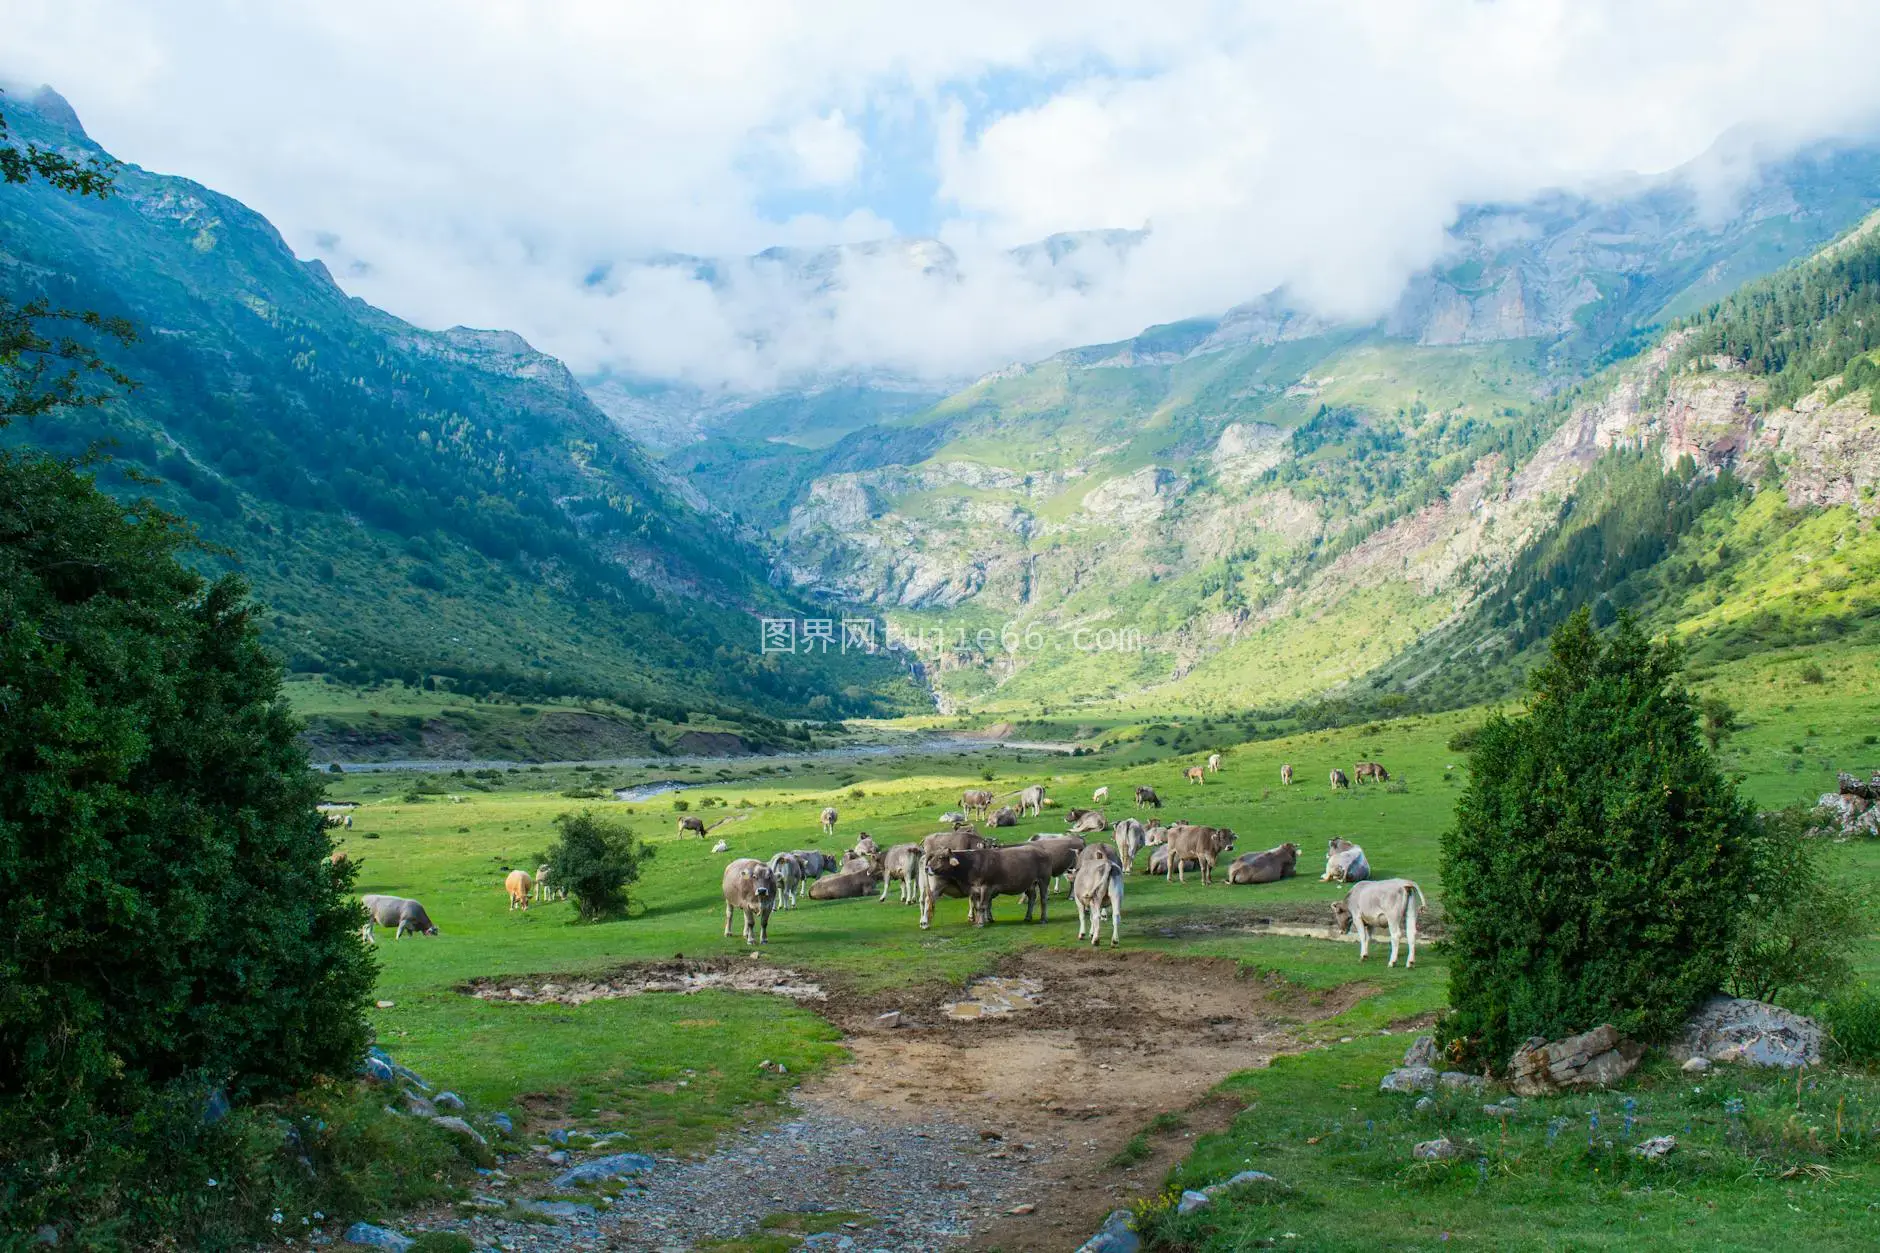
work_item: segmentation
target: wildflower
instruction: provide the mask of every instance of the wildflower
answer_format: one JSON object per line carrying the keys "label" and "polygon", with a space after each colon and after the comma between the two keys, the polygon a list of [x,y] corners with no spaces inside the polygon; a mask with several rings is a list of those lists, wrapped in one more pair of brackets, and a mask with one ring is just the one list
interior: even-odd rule
{"label": "wildflower", "polygon": [[278,1225],[284,1222],[284,1217],[281,1211],[277,1208],[270,1214],[270,1221],[275,1224]]}
{"label": "wildflower", "polygon": [[212,1177],[207,1180],[207,1187],[213,1187],[217,1186],[217,1180]]}

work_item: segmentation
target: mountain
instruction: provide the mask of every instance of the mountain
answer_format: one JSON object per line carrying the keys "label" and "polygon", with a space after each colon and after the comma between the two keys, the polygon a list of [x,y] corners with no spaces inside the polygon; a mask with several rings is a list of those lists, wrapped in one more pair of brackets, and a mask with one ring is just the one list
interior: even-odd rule
{"label": "mountain", "polygon": [[[126,316],[140,329],[137,344],[108,354],[138,384],[101,409],[69,412],[6,431],[6,439],[75,454],[105,440],[116,446],[98,478],[111,491],[152,494],[200,528],[205,566],[240,569],[269,608],[270,637],[296,671],[422,682],[520,696],[607,696],[641,708],[713,709],[773,714],[889,712],[925,703],[905,672],[886,657],[851,654],[789,668],[759,651],[756,615],[804,612],[804,603],[769,586],[766,557],[747,532],[708,508],[603,414],[564,366],[504,330],[423,331],[345,294],[320,264],[297,260],[270,224],[240,203],[192,182],[125,165],[108,199],[75,198],[35,185],[0,189],[0,291],[17,303],[43,296],[56,306]],[[14,137],[84,158],[103,155],[62,100],[49,93],[4,105]]]}
{"label": "mountain", "polygon": [[[929,659],[950,704],[1018,708],[1073,700],[1278,705],[1332,692],[1396,690],[1438,700],[1428,668],[1469,651],[1451,686],[1502,690],[1530,634],[1569,584],[1601,596],[1677,544],[1626,545],[1646,503],[1689,524],[1719,503],[1697,478],[1667,489],[1659,445],[1689,451],[1691,425],[1666,419],[1607,437],[1567,400],[1588,385],[1643,395],[1669,386],[1652,366],[1656,328],[1821,247],[1880,204],[1880,148],[1814,150],[1760,170],[1722,209],[1694,177],[1671,177],[1603,198],[1561,196],[1461,213],[1440,263],[1414,278],[1386,316],[1363,326],[1331,323],[1276,292],[1232,310],[996,372],[925,410],[853,430],[813,450],[710,438],[667,453],[668,466],[711,489],[714,500],[777,537],[791,582],[879,607],[902,632],[947,632]],[[1140,651],[1102,650],[1077,643],[1105,626],[1142,642]],[[1561,582],[1599,539],[1607,579]],[[1500,595],[1496,614],[1525,624],[1511,635],[1482,630],[1480,615]],[[1005,647],[1008,623],[1038,646]]]}

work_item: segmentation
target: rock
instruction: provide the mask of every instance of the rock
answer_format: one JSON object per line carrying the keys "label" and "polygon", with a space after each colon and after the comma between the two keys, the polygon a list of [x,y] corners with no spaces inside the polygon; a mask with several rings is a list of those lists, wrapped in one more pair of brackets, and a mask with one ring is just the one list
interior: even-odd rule
{"label": "rock", "polygon": [[548,1131],[547,1138],[550,1143],[560,1146],[566,1146],[569,1142],[569,1131],[565,1128],[555,1128]]}
{"label": "rock", "polygon": [[983,1128],[978,1132],[979,1138],[983,1141],[998,1141],[1004,1138],[1002,1132],[995,1129],[987,1128]]}
{"label": "rock", "polygon": [[877,1016],[876,1021],[877,1026],[885,1028],[894,1028],[899,1026],[901,1022],[901,1010],[887,1012]]}
{"label": "rock", "polygon": [[514,1135],[514,1127],[513,1120],[505,1113],[497,1112],[486,1116],[487,1123],[506,1136]]}
{"label": "rock", "polygon": [[460,1117],[452,1115],[434,1116],[433,1123],[441,1128],[469,1139],[480,1145],[487,1146],[487,1140],[467,1122]]}
{"label": "rock", "polygon": [[1418,1099],[1414,1107],[1415,1112],[1421,1113],[1426,1112],[1434,1107],[1436,1103],[1433,1097],[1425,1096]]}
{"label": "rock", "polygon": [[376,1008],[383,1010],[395,1007],[395,1002],[388,1000],[379,1000],[375,1002]]}
{"label": "rock", "polygon": [[1177,1207],[1179,1214],[1187,1214],[1208,1207],[1212,1202],[1212,1197],[1203,1192],[1194,1190],[1184,1190],[1181,1194]]}
{"label": "rock", "polygon": [[1450,1071],[1441,1073],[1438,1077],[1438,1081],[1442,1087],[1453,1089],[1467,1089],[1479,1092],[1485,1085],[1485,1081],[1481,1076],[1460,1072]]}
{"label": "rock", "polygon": [[1439,1077],[1435,1069],[1428,1066],[1401,1067],[1386,1074],[1380,1082],[1380,1091],[1402,1093],[1431,1091],[1437,1086]]}
{"label": "rock", "polygon": [[218,1087],[212,1089],[206,1094],[200,1116],[203,1125],[214,1125],[228,1116],[231,1111],[230,1104],[224,1090]]}
{"label": "rock", "polygon": [[1503,1118],[1513,1116],[1516,1112],[1515,1106],[1504,1104],[1487,1104],[1482,1107],[1482,1112],[1485,1116],[1493,1118]]}
{"label": "rock", "polygon": [[1011,1215],[1022,1216],[1031,1215],[1036,1211],[1036,1207],[1035,1203],[1025,1202],[1010,1208],[1006,1212]]}
{"label": "rock", "polygon": [[524,1215],[535,1214],[560,1220],[579,1219],[594,1219],[599,1211],[590,1206],[569,1201],[528,1201],[520,1207]]}
{"label": "rock", "polygon": [[623,1153],[592,1160],[574,1167],[557,1176],[552,1183],[557,1188],[565,1188],[584,1183],[598,1183],[630,1175],[650,1173],[656,1164],[651,1157],[635,1153]]}
{"label": "rock", "polygon": [[454,1112],[461,1112],[466,1109],[466,1104],[460,1096],[450,1091],[443,1091],[432,1098],[432,1102],[437,1108]]}
{"label": "rock", "polygon": [[1681,1068],[1683,1072],[1699,1074],[1707,1072],[1712,1067],[1712,1063],[1705,1057],[1693,1056],[1685,1061]]}
{"label": "rock", "polygon": [[1698,1009],[1669,1050],[1674,1059],[1701,1057],[1710,1061],[1788,1068],[1821,1063],[1822,1029],[1811,1019],[1773,1005],[1753,1000],[1714,996]]}
{"label": "rock", "polygon": [[406,1090],[403,1094],[403,1101],[406,1112],[423,1117],[432,1118],[437,1116],[437,1110],[434,1104],[428,1098]]}
{"label": "rock", "polygon": [[1205,1187],[1202,1192],[1211,1197],[1234,1187],[1251,1183],[1281,1183],[1276,1177],[1261,1171],[1247,1170],[1239,1173],[1227,1180]]}
{"label": "rock", "polygon": [[553,1166],[565,1166],[569,1159],[568,1154],[565,1150],[555,1149],[546,1154],[545,1160]]}
{"label": "rock", "polygon": [[1140,1253],[1142,1246],[1140,1238],[1130,1226],[1131,1211],[1119,1209],[1111,1212],[1098,1232],[1075,1253]]}
{"label": "rock", "polygon": [[1413,1147],[1412,1154],[1414,1159],[1427,1161],[1448,1160],[1460,1156],[1461,1149],[1446,1137],[1433,1140],[1419,1143]]}
{"label": "rock", "polygon": [[396,1074],[390,1062],[381,1058],[369,1054],[361,1061],[358,1074],[373,1082],[390,1085],[396,1081]]}
{"label": "rock", "polygon": [[393,1230],[358,1221],[346,1229],[343,1238],[350,1244],[389,1250],[393,1253],[402,1253],[413,1245],[413,1240]]}
{"label": "rock", "polygon": [[1509,1060],[1510,1086],[1520,1096],[1538,1096],[1561,1090],[1575,1091],[1608,1086],[1631,1073],[1644,1053],[1641,1046],[1622,1039],[1616,1029],[1606,1024],[1591,1030],[1550,1043],[1539,1037],[1530,1038],[1517,1049]]}
{"label": "rock", "polygon": [[712,852],[715,854],[723,853],[729,851],[729,845],[726,840],[720,839],[713,845]]}
{"label": "rock", "polygon": [[57,1246],[60,1242],[60,1237],[57,1228],[48,1224],[39,1226],[35,1231],[32,1244],[38,1246]]}
{"label": "rock", "polygon": [[1678,1147],[1674,1136],[1667,1135],[1652,1138],[1635,1145],[1632,1150],[1633,1154],[1650,1161],[1659,1161]]}
{"label": "rock", "polygon": [[1426,1035],[1417,1036],[1405,1053],[1401,1064],[1405,1067],[1430,1067],[1436,1058],[1436,1050],[1433,1037]]}
{"label": "rock", "polygon": [[397,1077],[417,1087],[427,1093],[432,1091],[432,1086],[416,1073],[408,1068],[396,1063],[392,1063],[392,1069]]}

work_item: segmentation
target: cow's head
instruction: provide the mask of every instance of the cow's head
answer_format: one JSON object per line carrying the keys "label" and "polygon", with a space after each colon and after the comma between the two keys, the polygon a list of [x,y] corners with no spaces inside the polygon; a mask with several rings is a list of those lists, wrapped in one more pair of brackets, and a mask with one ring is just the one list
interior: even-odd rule
{"label": "cow's head", "polygon": [[1223,828],[1216,831],[1212,839],[1213,844],[1216,851],[1226,851],[1231,849],[1235,846],[1236,836],[1230,829]]}
{"label": "cow's head", "polygon": [[1341,899],[1332,903],[1332,908],[1334,927],[1337,934],[1342,935],[1350,930],[1352,918],[1352,912],[1346,900]]}
{"label": "cow's head", "polygon": [[1347,850],[1356,846],[1350,841],[1336,836],[1329,841],[1328,853],[1335,853]]}

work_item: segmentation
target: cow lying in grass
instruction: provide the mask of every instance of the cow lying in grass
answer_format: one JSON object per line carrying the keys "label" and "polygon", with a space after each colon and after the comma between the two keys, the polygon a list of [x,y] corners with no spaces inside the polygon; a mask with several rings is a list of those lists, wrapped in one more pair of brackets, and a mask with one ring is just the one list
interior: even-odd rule
{"label": "cow lying in grass", "polygon": [[1228,868],[1227,879],[1231,884],[1252,885],[1272,883],[1296,875],[1298,847],[1290,842],[1268,850],[1244,855],[1233,862]]}

